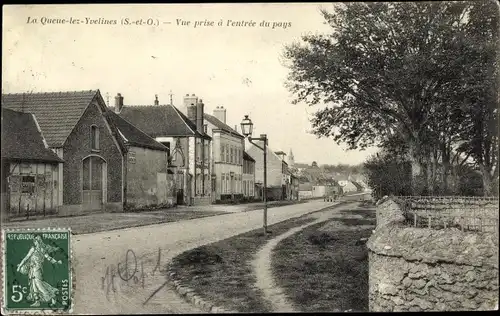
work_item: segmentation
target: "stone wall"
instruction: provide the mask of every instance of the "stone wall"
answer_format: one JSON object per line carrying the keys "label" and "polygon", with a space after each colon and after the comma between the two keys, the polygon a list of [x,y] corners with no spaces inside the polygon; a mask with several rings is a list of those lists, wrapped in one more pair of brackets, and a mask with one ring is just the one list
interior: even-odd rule
{"label": "stone wall", "polygon": [[377,205],[377,227],[367,243],[369,251],[369,311],[441,311],[464,310],[470,311],[494,309],[498,302],[498,234],[491,232],[465,232],[455,228],[439,229],[418,228],[405,226],[403,213],[398,200],[387,198]]}

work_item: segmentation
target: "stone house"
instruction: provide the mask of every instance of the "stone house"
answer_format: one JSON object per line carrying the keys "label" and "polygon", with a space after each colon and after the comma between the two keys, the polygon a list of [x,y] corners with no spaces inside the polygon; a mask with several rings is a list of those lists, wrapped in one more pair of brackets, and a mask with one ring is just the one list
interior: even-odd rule
{"label": "stone house", "polygon": [[1,114],[2,131],[1,148],[2,176],[1,181],[2,217],[28,216],[32,214],[45,214],[55,213],[60,205],[60,201],[58,196],[60,184],[58,180],[59,163],[64,162],[53,151],[49,149],[46,141],[42,134],[35,116],[30,113],[25,113],[11,110],[2,107]]}
{"label": "stone house", "polygon": [[211,162],[212,164],[212,202],[227,201],[234,201],[241,200],[244,196],[243,187],[244,143],[245,137],[226,124],[226,109],[222,107],[218,107],[214,110],[213,115],[204,112],[204,117],[207,124],[207,132],[212,138]]}
{"label": "stone house", "polygon": [[156,97],[153,105],[138,106],[124,105],[122,95],[118,94],[115,98],[115,105],[113,110],[120,116],[135,126],[143,132],[168,148],[169,162],[169,167],[174,174],[176,190],[176,204],[192,205],[211,204],[211,177],[210,154],[211,137],[206,132],[206,125],[204,121],[204,105],[201,99],[193,95],[184,97],[185,114],[171,104],[161,105]]}
{"label": "stone house", "polygon": [[[157,192],[162,192],[166,189],[157,187],[167,184],[157,182],[158,174],[166,168],[160,165],[153,168],[151,173],[138,175],[134,168],[158,159],[158,155],[165,155],[166,149],[162,145],[149,138],[132,125],[116,119],[107,108],[99,90],[89,90],[85,91],[20,94],[2,94],[2,106],[18,111],[31,113],[36,117],[48,147],[53,150],[64,163],[59,163],[57,173],[59,185],[57,195],[59,208],[58,213],[73,215],[93,211],[122,211],[127,207],[127,198],[128,184],[140,186],[150,189],[149,193],[143,196],[138,206],[157,204]],[[128,163],[128,149],[143,148],[151,151],[137,157],[134,166]],[[136,204],[135,195],[131,195],[131,201]],[[135,194],[133,187],[130,194]],[[129,178],[126,177],[129,170]]]}

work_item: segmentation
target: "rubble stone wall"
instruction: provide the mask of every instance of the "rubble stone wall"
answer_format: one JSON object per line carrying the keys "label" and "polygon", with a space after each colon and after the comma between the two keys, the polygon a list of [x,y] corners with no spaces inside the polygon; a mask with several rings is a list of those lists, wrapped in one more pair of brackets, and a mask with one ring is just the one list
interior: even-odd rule
{"label": "rubble stone wall", "polygon": [[390,197],[377,205],[377,227],[367,243],[369,251],[369,311],[442,311],[465,310],[469,311],[494,309],[498,304],[498,248],[498,235],[492,232],[465,232],[455,228],[435,229],[408,227],[404,225],[404,218],[398,201]]}

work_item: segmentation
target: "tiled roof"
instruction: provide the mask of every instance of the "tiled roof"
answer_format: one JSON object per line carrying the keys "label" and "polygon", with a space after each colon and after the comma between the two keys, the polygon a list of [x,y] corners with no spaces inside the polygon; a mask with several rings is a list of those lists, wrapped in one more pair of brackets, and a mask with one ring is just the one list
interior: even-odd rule
{"label": "tiled roof", "polygon": [[2,106],[16,111],[33,113],[35,115],[49,147],[61,147],[77,123],[87,107],[98,94],[98,90],[88,90],[84,91],[64,92],[36,93],[2,94]]}
{"label": "tiled roof", "polygon": [[246,160],[254,162],[256,161],[245,151],[243,151],[243,159]]}
{"label": "tiled roof", "polygon": [[34,118],[32,114],[19,112],[2,107],[1,116],[2,123],[1,144],[1,158],[6,160],[25,161],[54,162],[63,162],[52,150],[45,147],[42,135],[38,129]]}
{"label": "tiled roof", "polygon": [[171,136],[194,136],[210,138],[208,135],[200,133],[196,130],[196,125],[190,120],[180,111],[175,106],[171,105],[137,106],[124,105],[119,114],[118,115],[134,125],[142,131],[152,137]]}
{"label": "tiled roof", "polygon": [[208,122],[209,122],[217,127],[217,128],[222,130],[228,133],[239,137],[244,138],[244,136],[243,135],[239,133],[228,125],[224,123],[218,119],[216,117],[206,113],[205,112],[204,117]]}
{"label": "tiled roof", "polygon": [[158,150],[168,151],[167,147],[158,142],[154,139],[143,132],[129,122],[112,111],[107,111],[109,117],[113,123],[117,128],[121,134],[121,136],[126,144]]}

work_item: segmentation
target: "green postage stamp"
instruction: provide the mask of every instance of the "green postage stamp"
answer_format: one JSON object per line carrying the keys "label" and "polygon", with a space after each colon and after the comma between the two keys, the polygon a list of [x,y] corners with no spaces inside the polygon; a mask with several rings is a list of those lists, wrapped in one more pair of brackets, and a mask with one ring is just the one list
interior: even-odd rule
{"label": "green postage stamp", "polygon": [[2,314],[62,314],[71,313],[73,305],[71,255],[71,229],[50,229],[24,229],[3,230],[2,237],[3,254],[2,259],[3,268],[2,309]]}

